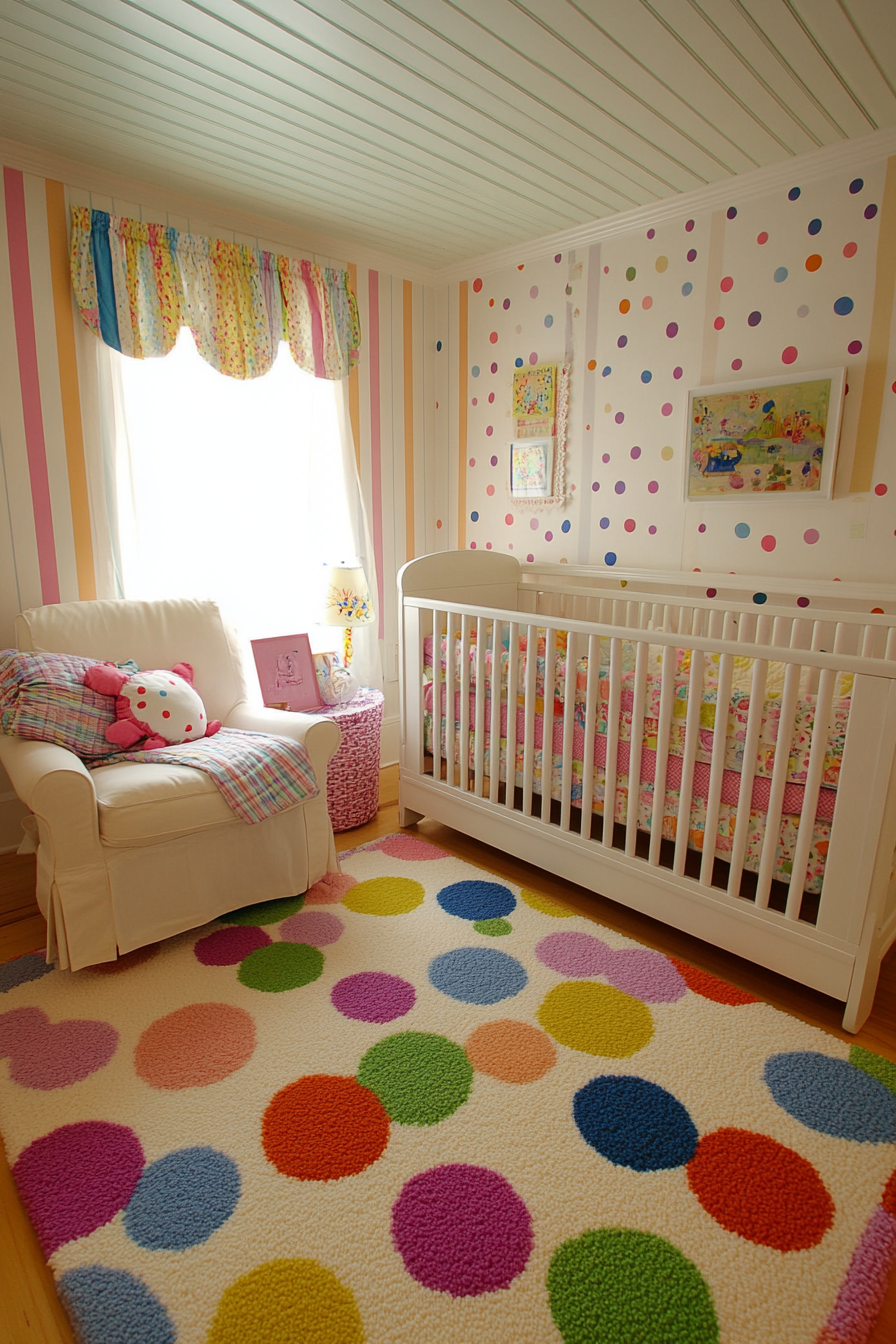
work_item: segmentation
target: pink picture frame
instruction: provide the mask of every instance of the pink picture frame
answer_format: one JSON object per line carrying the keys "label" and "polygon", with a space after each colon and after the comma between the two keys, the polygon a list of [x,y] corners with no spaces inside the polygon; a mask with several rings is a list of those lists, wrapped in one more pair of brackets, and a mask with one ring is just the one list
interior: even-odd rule
{"label": "pink picture frame", "polygon": [[306,634],[251,640],[263,700],[266,706],[299,711],[318,710],[322,704],[309,639]]}

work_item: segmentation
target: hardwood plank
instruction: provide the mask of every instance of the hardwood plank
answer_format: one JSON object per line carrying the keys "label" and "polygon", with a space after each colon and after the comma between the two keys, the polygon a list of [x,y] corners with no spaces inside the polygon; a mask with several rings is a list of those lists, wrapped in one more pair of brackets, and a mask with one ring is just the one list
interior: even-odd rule
{"label": "hardwood plank", "polygon": [[[432,821],[425,820],[408,832],[428,839],[461,858],[518,885],[530,885],[586,917],[719,976],[759,996],[793,1016],[896,1061],[896,947],[885,959],[872,1013],[860,1032],[851,1036],[841,1028],[842,1004],[603,898]],[[4,1153],[0,1152],[0,1344],[74,1344],[73,1334],[55,1292],[51,1274],[17,1194]],[[34,901],[34,862],[31,856],[0,855],[0,909],[22,909],[24,918],[0,925],[0,962],[42,946],[46,928]],[[381,771],[379,815],[366,826],[336,835],[336,851],[343,852],[399,830],[397,806],[398,766]],[[894,1274],[869,1344],[891,1344],[896,1335],[896,1278]]]}

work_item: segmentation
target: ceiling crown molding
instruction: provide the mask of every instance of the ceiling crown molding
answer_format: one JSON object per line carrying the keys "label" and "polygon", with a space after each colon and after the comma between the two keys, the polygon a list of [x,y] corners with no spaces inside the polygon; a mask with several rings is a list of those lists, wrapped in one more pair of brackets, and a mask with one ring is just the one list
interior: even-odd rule
{"label": "ceiling crown molding", "polygon": [[797,179],[801,185],[829,176],[841,170],[852,170],[857,164],[878,161],[896,154],[896,128],[886,128],[866,136],[836,143],[751,172],[727,177],[717,182],[518,245],[434,271],[433,278],[437,284],[453,283],[480,274],[539,260],[545,256],[585,248],[604,240],[647,226],[656,226],[685,213],[707,212],[731,204],[733,195],[742,201],[764,196],[779,188],[793,186]]}

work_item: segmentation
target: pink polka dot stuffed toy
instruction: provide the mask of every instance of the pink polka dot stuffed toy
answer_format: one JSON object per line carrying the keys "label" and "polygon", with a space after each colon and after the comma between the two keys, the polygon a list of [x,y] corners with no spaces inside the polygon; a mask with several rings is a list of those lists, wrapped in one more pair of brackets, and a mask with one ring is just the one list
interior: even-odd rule
{"label": "pink polka dot stuffed toy", "polygon": [[132,675],[111,663],[100,663],[89,668],[84,677],[85,684],[96,692],[116,697],[117,721],[106,730],[106,739],[127,751],[140,743],[140,750],[150,750],[211,736],[221,728],[220,721],[207,722],[202,700],[192,685],[193,669],[188,663],[177,663],[172,670],[145,670]]}

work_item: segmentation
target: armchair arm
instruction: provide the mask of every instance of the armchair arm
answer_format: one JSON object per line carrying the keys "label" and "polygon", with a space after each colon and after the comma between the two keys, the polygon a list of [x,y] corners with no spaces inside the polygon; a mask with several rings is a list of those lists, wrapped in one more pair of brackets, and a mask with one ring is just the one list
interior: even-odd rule
{"label": "armchair arm", "polygon": [[96,795],[92,777],[80,759],[67,749],[48,743],[0,734],[0,759],[19,798],[33,812],[48,831],[58,866],[67,870],[102,862],[100,846]]}
{"label": "armchair arm", "polygon": [[305,746],[322,792],[326,792],[326,766],[341,744],[341,731],[332,720],[300,713],[253,706],[243,700],[237,703],[227,716],[225,726],[246,731],[272,734],[289,738]]}

